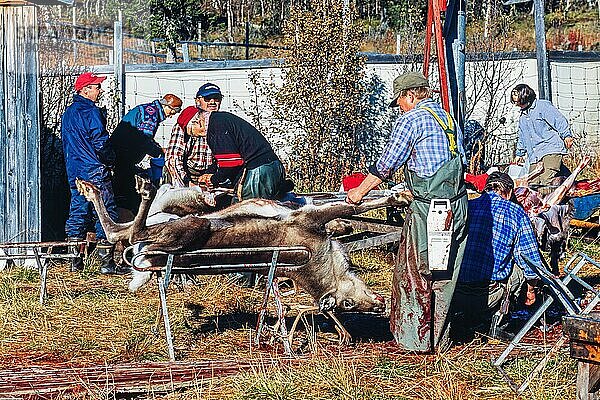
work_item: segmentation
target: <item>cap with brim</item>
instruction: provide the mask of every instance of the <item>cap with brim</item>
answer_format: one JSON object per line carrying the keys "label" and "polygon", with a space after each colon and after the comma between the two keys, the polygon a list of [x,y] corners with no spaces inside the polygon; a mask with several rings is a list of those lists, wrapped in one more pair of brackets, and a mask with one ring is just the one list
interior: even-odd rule
{"label": "cap with brim", "polygon": [[197,99],[199,97],[204,97],[213,96],[217,95],[222,97],[222,94],[219,87],[216,85],[211,83],[207,83],[207,84],[202,85],[199,89],[196,95]]}
{"label": "cap with brim", "polygon": [[107,77],[102,77],[95,74],[91,72],[87,72],[78,76],[75,82],[74,87],[77,92],[78,92],[87,86],[97,84],[101,84]]}
{"label": "cap with brim", "polygon": [[393,83],[393,100],[390,102],[389,107],[398,107],[397,100],[403,90],[404,91],[410,89],[424,87],[429,87],[429,83],[427,78],[423,74],[419,72],[409,72],[401,75],[396,78]]}

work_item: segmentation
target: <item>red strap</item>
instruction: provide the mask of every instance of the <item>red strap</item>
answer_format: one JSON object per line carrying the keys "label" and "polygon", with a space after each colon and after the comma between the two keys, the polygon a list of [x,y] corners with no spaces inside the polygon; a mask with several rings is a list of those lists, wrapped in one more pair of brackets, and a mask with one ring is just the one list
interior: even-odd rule
{"label": "red strap", "polygon": [[240,154],[236,153],[229,154],[219,154],[214,156],[217,161],[218,167],[235,167],[243,165],[244,161]]}

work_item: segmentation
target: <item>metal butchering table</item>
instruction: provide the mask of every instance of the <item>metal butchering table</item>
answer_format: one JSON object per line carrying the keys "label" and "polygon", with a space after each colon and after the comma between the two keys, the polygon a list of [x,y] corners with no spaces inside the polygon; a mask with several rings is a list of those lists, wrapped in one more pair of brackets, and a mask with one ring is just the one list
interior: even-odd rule
{"label": "metal butchering table", "polygon": [[[311,253],[309,249],[303,246],[203,249],[189,252],[171,253],[160,251],[141,251],[133,255],[133,246],[129,246],[124,253],[124,260],[131,266],[139,271],[156,273],[160,301],[159,314],[163,320],[170,360],[175,360],[175,354],[166,299],[166,295],[172,276],[177,274],[190,275],[214,275],[244,272],[254,272],[262,274],[267,277],[262,303],[258,317],[254,342],[259,346],[262,332],[265,327],[265,317],[269,298],[272,290],[278,319],[278,327],[286,355],[292,355],[292,349],[284,319],[284,310],[278,293],[277,280],[274,274],[299,269],[310,259]],[[141,259],[152,258],[151,267],[144,268],[139,266]]]}

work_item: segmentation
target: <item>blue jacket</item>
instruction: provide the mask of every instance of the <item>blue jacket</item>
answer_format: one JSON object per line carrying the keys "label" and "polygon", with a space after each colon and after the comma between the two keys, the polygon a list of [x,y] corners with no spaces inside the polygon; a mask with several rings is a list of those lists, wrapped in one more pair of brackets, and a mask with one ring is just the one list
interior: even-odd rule
{"label": "blue jacket", "polygon": [[155,135],[159,125],[166,117],[159,100],[152,101],[154,102],[139,105],[132,109],[123,117],[122,121],[127,122],[144,134],[153,138]]}
{"label": "blue jacket", "polygon": [[112,145],[116,154],[116,160],[115,171],[120,170],[123,168],[133,169],[135,164],[140,162],[147,153],[152,157],[160,157],[163,153],[162,147],[153,139],[160,124],[166,117],[158,99],[150,103],[139,105],[132,109],[124,116],[115,129],[111,137]]}
{"label": "blue jacket", "polygon": [[106,127],[106,117],[93,101],[76,94],[73,103],[67,108],[62,116],[62,122],[61,131],[67,174],[70,187],[75,189],[75,179],[80,178],[96,184],[110,180],[110,166],[114,165],[115,155]]}

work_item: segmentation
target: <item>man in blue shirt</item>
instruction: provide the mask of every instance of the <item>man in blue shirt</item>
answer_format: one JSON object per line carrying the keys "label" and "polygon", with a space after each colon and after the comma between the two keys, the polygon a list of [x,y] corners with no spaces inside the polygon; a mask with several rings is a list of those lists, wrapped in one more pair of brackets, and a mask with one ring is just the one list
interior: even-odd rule
{"label": "man in blue shirt", "polygon": [[536,168],[536,163],[542,162],[545,171],[529,183],[533,184],[548,185],[554,184],[554,178],[569,175],[569,171],[562,162],[562,156],[572,147],[574,140],[567,120],[551,102],[546,100],[536,99],[536,95],[532,88],[525,84],[518,84],[511,92],[511,102],[522,109],[519,121],[519,136],[515,154],[517,163],[523,162],[523,158],[526,154],[531,167],[530,171]]}
{"label": "man in blue shirt", "polygon": [[468,237],[454,300],[455,310],[469,316],[471,318],[489,316],[499,307],[503,299],[517,298],[524,284],[528,282],[526,305],[532,304],[535,300],[534,286],[539,276],[531,269],[530,264],[543,268],[537,242],[531,221],[521,206],[510,201],[514,188],[514,182],[506,173],[494,172],[489,176],[484,190],[480,197],[469,201],[468,210]]}
{"label": "man in blue shirt", "polygon": [[[432,99],[428,81],[421,73],[411,72],[397,77],[394,82],[394,95],[390,107],[399,106],[403,113],[397,120],[383,153],[375,164],[369,168],[369,174],[359,186],[348,191],[346,202],[358,204],[369,191],[390,177],[398,169],[404,165],[406,182],[415,199],[410,206],[403,229],[392,284],[392,300],[390,316],[390,328],[398,345],[406,351],[430,352],[447,343],[449,322],[449,307],[457,280],[466,241],[466,226],[467,198],[463,175],[465,160],[462,142],[462,133],[450,114]],[[433,199],[449,199],[452,213],[452,239],[448,255],[448,263],[445,270],[429,270],[427,219],[430,205]]]}
{"label": "man in blue shirt", "polygon": [[[69,215],[65,228],[68,240],[80,240],[84,239],[90,224],[94,224],[96,233],[98,254],[101,261],[101,274],[127,273],[126,270],[116,270],[113,258],[114,245],[109,243],[92,204],[85,199],[77,190],[75,180],[79,178],[93,183],[100,190],[103,201],[110,216],[113,220],[117,220],[117,212],[112,188],[110,168],[114,165],[115,155],[106,127],[106,116],[96,105],[103,91],[100,84],[107,78],[98,76],[90,72],[82,73],[76,80],[74,87],[76,92],[72,104],[67,108],[62,116],[61,132],[66,168],[71,194],[71,199]],[[79,249],[74,248],[71,266],[72,271],[82,270],[84,266]]]}
{"label": "man in blue shirt", "polygon": [[172,94],[167,94],[162,98],[149,103],[136,106],[124,116],[115,129],[111,137],[116,156],[113,179],[115,199],[117,206],[131,211],[133,215],[137,213],[141,199],[135,188],[135,175],[139,170],[135,165],[141,162],[146,155],[156,158],[163,156],[163,149],[154,139],[160,123],[181,111],[182,103],[180,98]]}

